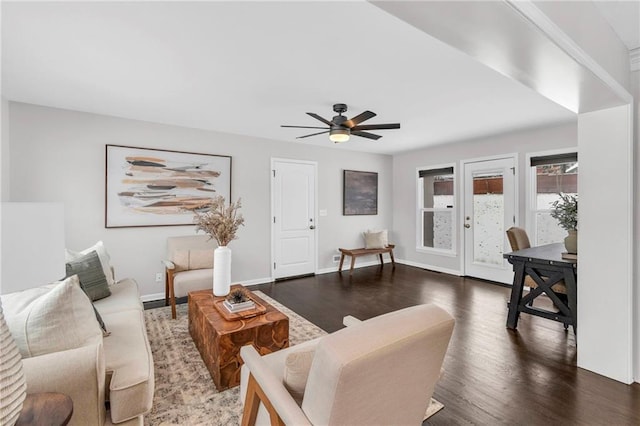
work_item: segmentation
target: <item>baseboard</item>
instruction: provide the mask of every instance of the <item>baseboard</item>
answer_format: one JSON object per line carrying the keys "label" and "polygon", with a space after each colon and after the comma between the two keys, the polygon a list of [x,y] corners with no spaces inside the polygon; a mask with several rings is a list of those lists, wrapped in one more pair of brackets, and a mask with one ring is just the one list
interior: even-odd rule
{"label": "baseboard", "polygon": [[[149,302],[159,300],[164,300],[165,296],[164,292],[160,293],[156,293],[144,295],[143,294],[140,298],[142,302]],[[269,283],[273,281],[273,279],[269,277],[265,278],[262,278],[249,280],[245,280],[240,283],[245,286],[251,286],[260,284]]]}
{"label": "baseboard", "polygon": [[240,283],[244,285],[245,286],[252,286],[261,284],[270,283],[274,281],[272,277],[267,277],[265,278],[261,278],[250,280],[245,280]]}
{"label": "baseboard", "polygon": [[427,264],[420,263],[412,261],[401,259],[397,259],[396,262],[400,264],[406,265],[429,270],[437,272],[444,273],[456,276],[463,276],[460,270],[455,270]]}
{"label": "baseboard", "polygon": [[[438,272],[445,273],[456,276],[462,276],[462,274],[458,271],[431,265],[400,259],[396,259],[396,263],[402,264]],[[254,279],[241,281],[244,286],[251,286],[273,282],[271,277]],[[142,302],[146,302],[164,299],[164,293],[155,293],[141,296]],[[366,262],[357,262],[354,267],[354,269],[380,265],[379,261],[370,261]],[[338,272],[338,266],[319,269],[316,272],[317,275]],[[343,271],[349,271],[349,264],[343,266]],[[385,264],[391,263],[389,259],[384,259]]]}
{"label": "baseboard", "polygon": [[165,298],[165,293],[163,292],[161,293],[156,293],[144,295],[143,294],[140,298],[143,303],[152,301],[161,300]]}
{"label": "baseboard", "polygon": [[[354,268],[355,269],[372,266],[380,265],[379,259],[375,261],[361,262],[356,261]],[[316,272],[317,275],[331,273],[338,271],[338,266],[333,267],[318,269]],[[348,271],[350,263],[346,261],[343,267],[342,271]],[[391,263],[389,259],[385,259],[384,264]]]}

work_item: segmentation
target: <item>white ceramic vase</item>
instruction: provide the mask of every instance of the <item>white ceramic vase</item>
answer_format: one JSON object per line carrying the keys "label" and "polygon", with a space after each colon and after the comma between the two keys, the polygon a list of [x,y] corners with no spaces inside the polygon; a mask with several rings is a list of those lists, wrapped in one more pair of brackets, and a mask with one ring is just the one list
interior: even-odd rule
{"label": "white ceramic vase", "polygon": [[219,246],[214,251],[213,285],[213,294],[216,296],[225,296],[230,292],[231,278],[231,269],[232,251],[226,246]]}

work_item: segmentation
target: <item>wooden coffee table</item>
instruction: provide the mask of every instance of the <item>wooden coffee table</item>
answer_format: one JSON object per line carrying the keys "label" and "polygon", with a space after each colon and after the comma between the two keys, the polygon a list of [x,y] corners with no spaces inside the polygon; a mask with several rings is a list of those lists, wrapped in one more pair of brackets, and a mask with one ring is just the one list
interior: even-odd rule
{"label": "wooden coffee table", "polygon": [[[214,296],[211,290],[188,292],[188,307],[189,331],[214,382],[217,390],[221,391],[239,385],[240,381],[240,370],[242,363],[240,355],[240,348],[245,345],[252,344],[260,354],[267,354],[289,346],[289,321],[288,317],[266,302],[251,292],[251,297],[266,308],[265,313],[249,318],[230,321],[225,320],[214,305],[214,302],[224,298]],[[242,288],[242,285],[233,285],[230,289]]]}

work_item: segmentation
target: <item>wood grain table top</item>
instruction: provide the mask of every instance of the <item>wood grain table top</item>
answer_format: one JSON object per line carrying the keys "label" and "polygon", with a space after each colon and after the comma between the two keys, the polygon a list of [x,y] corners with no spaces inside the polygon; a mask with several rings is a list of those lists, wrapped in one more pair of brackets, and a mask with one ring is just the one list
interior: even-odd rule
{"label": "wood grain table top", "polygon": [[[267,309],[263,314],[248,318],[243,318],[230,321],[225,319],[218,311],[214,303],[219,300],[224,299],[224,296],[214,296],[212,290],[203,290],[190,292],[189,296],[205,318],[214,328],[218,334],[222,335],[261,326],[265,324],[287,319],[286,315],[279,311],[274,307],[245,288],[250,294],[250,297],[257,301]],[[231,285],[231,290],[245,287],[239,284]]]}

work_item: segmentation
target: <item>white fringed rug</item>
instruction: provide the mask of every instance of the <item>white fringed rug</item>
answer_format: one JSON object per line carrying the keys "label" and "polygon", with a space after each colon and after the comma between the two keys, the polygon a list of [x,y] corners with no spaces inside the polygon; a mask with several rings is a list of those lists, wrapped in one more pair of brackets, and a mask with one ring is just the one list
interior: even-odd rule
{"label": "white fringed rug", "polygon": [[[172,321],[170,307],[146,310],[144,314],[155,367],[155,392],[152,411],[145,418],[145,425],[153,426],[168,425],[239,425],[242,411],[238,387],[221,392],[217,391],[196,347],[193,342],[188,330],[187,304],[177,305],[177,319]],[[255,293],[289,317],[290,328],[289,339],[292,346],[326,334],[326,332],[289,309],[260,292]],[[426,414],[428,418],[443,408],[442,404],[432,399]]]}

